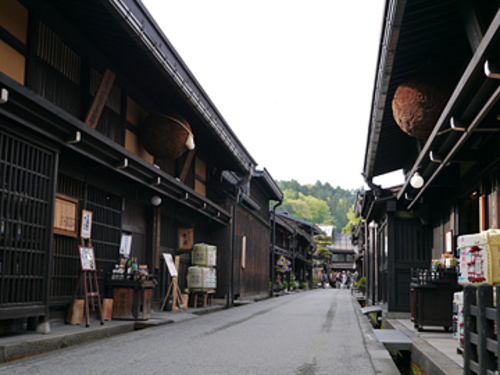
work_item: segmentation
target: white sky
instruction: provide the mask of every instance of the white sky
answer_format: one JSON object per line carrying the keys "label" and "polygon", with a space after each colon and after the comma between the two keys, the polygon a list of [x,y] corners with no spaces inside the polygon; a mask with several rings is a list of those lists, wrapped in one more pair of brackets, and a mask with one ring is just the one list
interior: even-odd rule
{"label": "white sky", "polygon": [[364,158],[385,0],[262,0],[246,1],[224,0],[142,0],[145,5],[234,132],[261,168],[266,167],[275,180],[296,180],[302,184],[314,184],[317,180],[347,189],[357,189],[364,185],[362,175]]}

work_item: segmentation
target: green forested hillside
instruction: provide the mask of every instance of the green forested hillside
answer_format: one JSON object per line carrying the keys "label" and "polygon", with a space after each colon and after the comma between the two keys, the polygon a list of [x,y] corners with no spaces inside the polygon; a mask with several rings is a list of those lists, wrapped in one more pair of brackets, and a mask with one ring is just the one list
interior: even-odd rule
{"label": "green forested hillside", "polygon": [[335,233],[340,233],[349,222],[354,219],[353,211],[356,194],[356,190],[345,190],[339,187],[334,188],[328,183],[323,184],[319,180],[313,185],[302,185],[294,180],[289,181],[278,181],[278,184],[284,194],[284,202],[281,208],[290,212],[292,216],[309,222],[314,224],[335,225]]}

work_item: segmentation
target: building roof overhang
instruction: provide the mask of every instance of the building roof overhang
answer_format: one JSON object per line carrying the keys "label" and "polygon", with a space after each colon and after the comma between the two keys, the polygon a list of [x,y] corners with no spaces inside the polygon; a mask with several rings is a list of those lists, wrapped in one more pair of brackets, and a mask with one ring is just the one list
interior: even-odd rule
{"label": "building roof overhang", "polygon": [[[372,104],[372,108],[363,174],[368,181],[377,176],[400,169],[404,171],[407,178],[397,196],[398,200],[405,200],[409,209],[424,197],[429,201],[437,201],[447,196],[451,187],[458,187],[464,194],[471,190],[480,177],[498,163],[497,145],[500,140],[497,115],[500,109],[498,84],[499,70],[496,66],[500,44],[500,12],[491,3],[474,4],[478,9],[477,16],[492,14],[478,43],[474,45],[468,38],[468,29],[462,19],[462,11],[454,1],[434,1],[396,0],[387,2]],[[400,130],[392,117],[391,100],[398,85],[405,79],[423,69],[448,70],[456,86],[435,125],[429,138],[424,141],[411,138]],[[409,182],[411,176],[418,171],[425,180],[424,186],[419,190],[412,187]],[[486,6],[491,6],[493,11],[487,12]]]}

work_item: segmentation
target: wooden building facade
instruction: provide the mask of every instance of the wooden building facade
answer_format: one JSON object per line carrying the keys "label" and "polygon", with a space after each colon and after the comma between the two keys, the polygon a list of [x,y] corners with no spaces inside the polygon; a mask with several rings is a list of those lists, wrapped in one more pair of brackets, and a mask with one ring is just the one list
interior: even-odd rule
{"label": "wooden building facade", "polygon": [[313,265],[313,255],[316,249],[314,238],[315,235],[321,233],[321,230],[315,225],[291,216],[287,211],[279,210],[276,213],[276,237],[273,251],[271,255],[271,266],[274,267],[279,256],[283,255],[290,263],[290,267],[296,277],[296,281],[309,283],[312,287]]}
{"label": "wooden building facade", "polygon": [[[95,250],[102,295],[109,293],[106,280],[117,262],[123,236],[132,238],[131,255],[159,280],[154,299],[161,302],[170,279],[161,254],[180,255],[180,283],[183,288],[190,257],[189,247],[181,246],[181,234],[192,233],[191,244],[201,242],[216,245],[218,249],[219,296],[230,292],[228,276],[236,245],[233,234],[247,237],[246,272],[240,276],[238,294],[267,291],[270,226],[268,208],[270,200],[281,200],[281,193],[267,171],[255,171],[256,163],[248,153],[148,12],[139,0],[69,1],[45,0],[3,0],[0,7],[0,325],[15,318],[28,318],[46,325],[56,310],[66,310],[79,275],[78,246],[81,242],[82,209],[92,212],[91,243]],[[228,183],[223,176],[228,171],[238,179]],[[177,130],[160,130],[166,121]],[[189,136],[194,136],[195,149],[188,148]],[[234,214],[239,216],[239,226],[233,229]],[[239,180],[253,187],[244,190]]]}
{"label": "wooden building facade", "polygon": [[[489,228],[498,228],[498,182],[500,163],[498,114],[500,93],[498,89],[498,48],[500,44],[500,14],[498,1],[440,1],[389,0],[386,4],[363,173],[370,190],[358,198],[358,215],[367,221],[363,237],[369,300],[373,303],[387,303],[389,311],[410,311],[409,286],[411,268],[430,268],[431,259],[439,259],[443,253],[456,255],[456,239],[459,235],[476,233]],[[404,183],[396,189],[385,189],[373,183],[373,178],[399,170],[403,171]]]}

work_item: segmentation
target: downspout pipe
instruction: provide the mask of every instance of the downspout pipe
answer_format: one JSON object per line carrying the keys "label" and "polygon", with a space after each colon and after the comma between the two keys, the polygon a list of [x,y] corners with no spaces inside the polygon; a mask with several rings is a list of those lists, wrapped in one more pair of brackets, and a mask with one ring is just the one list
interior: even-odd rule
{"label": "downspout pipe", "polygon": [[311,273],[309,276],[309,280],[311,287],[312,288],[314,284],[313,282],[314,268],[314,253],[316,250],[316,248],[314,246],[314,231],[311,227],[311,238],[312,242],[311,246],[313,251],[313,253],[311,257]]}
{"label": "downspout pipe", "polygon": [[271,289],[270,291],[271,297],[274,296],[274,289],[275,271],[276,255],[275,251],[276,233],[276,209],[283,204],[283,200],[279,200],[272,208],[272,221],[273,219],[272,228],[272,242],[271,247],[272,245],[271,270]]}
{"label": "downspout pipe", "polygon": [[295,274],[296,253],[297,251],[297,243],[296,239],[297,235],[297,231],[295,230],[294,230],[292,242],[293,257],[292,264],[292,271]]}

